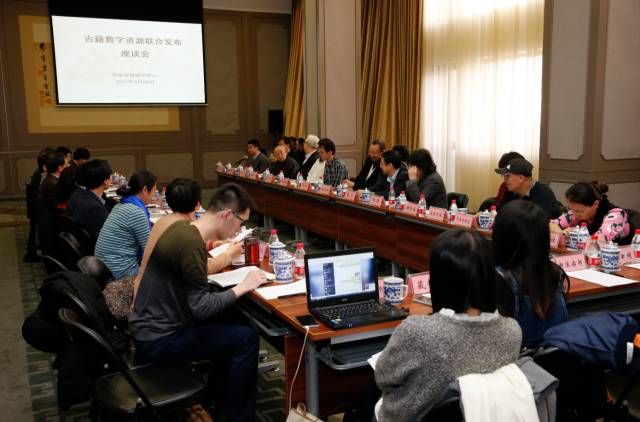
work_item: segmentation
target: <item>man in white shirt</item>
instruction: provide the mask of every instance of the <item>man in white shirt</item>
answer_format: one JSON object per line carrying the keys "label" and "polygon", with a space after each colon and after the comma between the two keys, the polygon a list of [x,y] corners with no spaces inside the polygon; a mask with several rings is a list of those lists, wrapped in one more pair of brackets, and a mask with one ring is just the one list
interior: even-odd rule
{"label": "man in white shirt", "polygon": [[315,163],[318,159],[318,154],[317,149],[319,141],[318,137],[314,135],[308,135],[303,145],[304,151],[305,156],[300,167],[299,171],[306,180],[309,180],[308,176],[309,172]]}

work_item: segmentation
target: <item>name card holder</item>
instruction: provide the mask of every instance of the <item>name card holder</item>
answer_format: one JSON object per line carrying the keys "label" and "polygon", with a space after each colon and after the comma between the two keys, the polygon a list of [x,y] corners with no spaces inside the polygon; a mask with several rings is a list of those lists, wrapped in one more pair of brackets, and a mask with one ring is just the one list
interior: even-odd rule
{"label": "name card holder", "polygon": [[619,247],[620,255],[620,265],[623,265],[633,261],[634,260],[634,256],[633,251],[630,245],[626,245],[628,246],[623,246]]}
{"label": "name card holder", "polygon": [[557,233],[550,233],[550,247],[554,248],[558,248],[560,245],[560,239],[562,235],[563,234]]}
{"label": "name card holder", "polygon": [[384,280],[383,278],[379,278],[378,280],[379,294],[379,299],[382,300],[384,299]]}
{"label": "name card holder", "polygon": [[289,185],[290,180],[287,178],[285,178],[278,182],[282,186],[288,187]]}
{"label": "name card holder", "polygon": [[318,190],[318,193],[325,195],[331,195],[333,192],[333,187],[330,185],[321,185]]}
{"label": "name card holder", "polygon": [[454,215],[454,218],[451,224],[457,226],[461,227],[470,228],[474,225],[473,224],[475,217],[474,215],[462,213],[459,212]]}
{"label": "name card holder", "polygon": [[427,214],[427,219],[440,222],[444,222],[446,216],[447,217],[448,215],[447,210],[440,208],[434,207],[430,207],[429,212],[428,216]]}
{"label": "name card holder", "polygon": [[566,272],[583,270],[587,268],[587,265],[585,257],[582,253],[577,253],[579,254],[560,255],[552,257],[552,261],[554,262],[562,268]]}
{"label": "name card holder", "polygon": [[355,201],[357,192],[356,191],[348,190],[346,191],[345,191],[343,196],[342,198],[349,201]]}
{"label": "name card holder", "polygon": [[401,212],[409,215],[416,216],[418,213],[418,206],[416,203],[410,202],[406,202],[404,206],[400,211]]}
{"label": "name card holder", "polygon": [[430,272],[424,272],[422,273],[417,273],[407,276],[407,284],[413,295],[423,294],[430,293],[430,286],[429,282],[430,278]]}
{"label": "name card holder", "polygon": [[271,175],[265,175],[262,180],[266,183],[273,183],[274,179],[274,176],[270,174]]}
{"label": "name card holder", "polygon": [[372,206],[377,207],[382,207],[384,202],[384,198],[383,196],[375,195],[372,194],[371,197],[369,204]]}
{"label": "name card holder", "polygon": [[297,188],[304,191],[308,191],[310,189],[310,185],[309,182],[305,181],[301,181],[297,186]]}

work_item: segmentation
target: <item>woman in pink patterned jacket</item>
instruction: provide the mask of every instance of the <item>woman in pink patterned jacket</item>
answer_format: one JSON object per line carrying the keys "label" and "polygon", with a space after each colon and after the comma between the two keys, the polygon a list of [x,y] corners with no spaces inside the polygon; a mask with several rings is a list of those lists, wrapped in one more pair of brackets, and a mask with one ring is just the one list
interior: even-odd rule
{"label": "woman in pink patterned jacket", "polygon": [[614,241],[621,245],[629,245],[633,235],[628,219],[628,214],[626,210],[616,206],[610,202],[605,194],[609,190],[606,184],[595,181],[591,183],[585,182],[579,182],[570,187],[565,194],[569,211],[563,214],[557,219],[551,221],[551,230],[556,232],[563,231],[571,227],[577,226],[582,222],[586,222],[590,234],[598,234],[599,239],[607,241]]}

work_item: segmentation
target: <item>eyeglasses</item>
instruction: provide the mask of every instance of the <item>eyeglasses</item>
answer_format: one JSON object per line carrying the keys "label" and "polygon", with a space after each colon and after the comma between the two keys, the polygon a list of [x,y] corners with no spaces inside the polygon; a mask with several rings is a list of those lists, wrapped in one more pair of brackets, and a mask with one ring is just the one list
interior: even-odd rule
{"label": "eyeglasses", "polygon": [[233,215],[233,216],[237,218],[242,224],[246,224],[249,220],[247,219],[243,219],[236,210],[235,212],[234,210]]}

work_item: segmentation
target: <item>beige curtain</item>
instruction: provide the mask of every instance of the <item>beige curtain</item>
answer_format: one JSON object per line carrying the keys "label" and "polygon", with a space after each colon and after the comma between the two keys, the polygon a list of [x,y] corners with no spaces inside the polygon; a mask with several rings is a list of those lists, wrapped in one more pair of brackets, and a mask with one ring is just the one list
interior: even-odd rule
{"label": "beige curtain", "polygon": [[362,126],[365,152],[371,140],[382,139],[390,146],[402,144],[412,150],[418,147],[421,66],[422,62],[422,0],[362,0],[362,67],[361,84],[363,119]]}
{"label": "beige curtain", "polygon": [[495,195],[501,180],[493,171],[499,158],[504,152],[518,151],[538,167],[541,104],[542,54],[544,0],[424,0],[423,31],[424,41],[420,137],[422,145],[430,150],[449,191],[463,192],[470,195],[470,208],[475,208],[485,199]]}
{"label": "beige curtain", "polygon": [[288,136],[305,137],[304,91],[303,44],[303,25],[304,19],[303,0],[293,0],[291,23],[291,34],[289,56],[288,72],[286,89],[284,111],[285,124],[284,125],[284,134]]}

